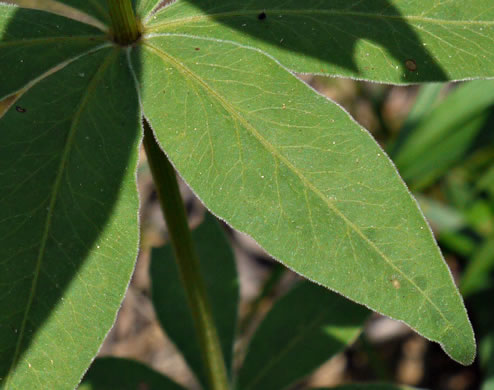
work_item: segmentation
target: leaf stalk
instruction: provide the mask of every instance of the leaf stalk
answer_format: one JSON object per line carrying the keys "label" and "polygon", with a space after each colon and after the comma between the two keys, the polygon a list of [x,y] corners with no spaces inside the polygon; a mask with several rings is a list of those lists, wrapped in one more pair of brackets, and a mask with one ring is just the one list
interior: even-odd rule
{"label": "leaf stalk", "polygon": [[162,210],[164,214],[171,242],[183,284],[192,314],[210,384],[211,390],[226,390],[230,389],[225,363],[212,313],[211,306],[207,294],[204,281],[199,268],[199,261],[193,242],[183,201],[180,193],[175,171],[172,165],[165,154],[159,146],[148,123],[144,119],[144,146]]}
{"label": "leaf stalk", "polygon": [[118,44],[124,46],[130,45],[138,40],[141,34],[140,33],[139,24],[137,20],[130,0],[107,0],[112,25],[111,28],[112,39]]}

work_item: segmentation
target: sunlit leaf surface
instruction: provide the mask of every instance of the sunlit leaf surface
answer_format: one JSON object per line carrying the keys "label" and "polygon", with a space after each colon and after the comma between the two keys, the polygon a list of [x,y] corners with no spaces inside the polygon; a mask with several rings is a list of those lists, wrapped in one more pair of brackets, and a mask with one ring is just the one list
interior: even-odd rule
{"label": "sunlit leaf surface", "polygon": [[134,53],[134,65],[142,67],[138,79],[143,111],[153,127],[159,141],[180,173],[210,209],[240,231],[248,233],[272,255],[300,274],[390,317],[403,320],[423,335],[444,345],[445,350],[455,359],[467,363],[473,359],[475,348],[472,331],[460,296],[423,217],[389,159],[365,130],[361,128],[337,105],[317,94],[270,58],[253,49],[205,38],[191,38],[172,34],[150,37]]}
{"label": "sunlit leaf surface", "polygon": [[476,77],[494,77],[494,11],[491,0],[477,0],[466,2],[443,2],[435,0],[414,0],[410,1],[388,0],[335,0],[329,1],[311,0],[299,1],[255,0],[246,2],[241,0],[181,0],[155,14],[147,29],[149,34],[164,33],[184,34],[230,41],[260,49],[273,56],[286,66],[298,72],[318,73],[395,83],[460,79]]}
{"label": "sunlit leaf surface", "polygon": [[[109,21],[104,2],[71,0],[61,2],[89,15],[99,23],[84,24],[45,12],[0,5],[0,345],[0,386],[10,389],[75,388],[113,321],[131,274],[137,248],[137,197],[134,178],[140,137],[140,108],[149,119],[161,145],[179,171],[208,207],[236,228],[253,236],[268,252],[302,275],[391,317],[403,320],[423,335],[442,344],[453,359],[469,364],[475,353],[474,337],[459,295],[423,218],[391,163],[372,138],[341,109],[297,80],[285,67],[299,71],[339,75],[397,83],[493,76],[493,11],[488,0],[448,3],[433,1],[365,1],[300,2],[178,1],[147,20],[145,34],[137,45],[124,49],[113,46],[103,28]],[[158,2],[143,0],[136,6],[141,17],[147,16]],[[134,79],[142,100],[139,108]]]}

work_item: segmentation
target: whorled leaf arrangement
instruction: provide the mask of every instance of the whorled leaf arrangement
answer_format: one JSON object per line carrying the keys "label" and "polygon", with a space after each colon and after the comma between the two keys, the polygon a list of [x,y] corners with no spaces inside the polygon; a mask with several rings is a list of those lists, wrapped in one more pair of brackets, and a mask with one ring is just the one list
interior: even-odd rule
{"label": "whorled leaf arrangement", "polygon": [[387,156],[367,132],[356,124],[341,108],[304,85],[290,71],[327,74],[393,83],[494,77],[494,11],[489,0],[453,4],[430,0],[401,2],[394,0],[365,1],[231,1],[180,0],[153,13],[158,0],[137,1],[135,5],[144,33],[139,41],[125,48],[111,43],[105,2],[76,0],[54,1],[11,0],[22,7],[0,4],[0,249],[0,387],[10,389],[75,388],[113,322],[133,269],[138,244],[136,170],[142,116],[148,119],[158,141],[181,175],[212,212],[257,240],[268,252],[298,273],[380,313],[404,321],[427,338],[439,342],[450,356],[467,365],[476,355],[473,333],[460,297],[423,216]]}

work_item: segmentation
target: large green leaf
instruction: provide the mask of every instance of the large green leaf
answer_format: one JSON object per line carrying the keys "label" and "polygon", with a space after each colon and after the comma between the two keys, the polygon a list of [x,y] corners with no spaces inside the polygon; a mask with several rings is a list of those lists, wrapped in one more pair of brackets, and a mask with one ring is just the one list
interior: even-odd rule
{"label": "large green leaf", "polygon": [[[135,174],[140,136],[136,94],[125,56],[120,49],[101,46],[97,50],[89,37],[71,42],[69,35],[80,33],[78,22],[62,21],[75,28],[65,30],[61,52],[57,52],[55,40],[50,39],[51,26],[45,26],[60,17],[34,11],[16,10],[18,14],[9,14],[13,8],[0,6],[0,14],[13,18],[10,25],[1,25],[7,49],[2,48],[1,55],[12,50],[10,61],[0,60],[1,89],[4,96],[20,91],[0,112],[0,346],[0,387],[8,389],[57,389],[74,388],[96,353],[113,322],[129,281],[137,251],[138,236],[137,219],[138,201],[135,182]],[[45,54],[41,54],[43,45],[38,41],[32,52],[18,34],[23,21],[27,32],[39,28],[41,38],[46,31]],[[24,66],[13,60],[15,54],[30,64],[21,72],[15,71]],[[40,53],[38,58],[29,57],[34,53]]]}
{"label": "large green leaf", "polygon": [[186,390],[180,386],[168,378],[139,362],[120,358],[107,357],[95,360],[86,374],[82,383],[77,390]]}
{"label": "large green leaf", "polygon": [[[230,372],[233,358],[233,347],[237,320],[238,284],[234,258],[231,248],[221,228],[213,216],[207,214],[204,222],[193,232],[193,236],[200,262],[200,270],[205,282],[205,286],[209,296],[212,311],[226,365]],[[167,334],[183,354],[185,359],[204,386],[208,385],[206,368],[203,364],[199,341],[196,335],[195,326],[171,247],[167,246],[152,251],[152,260],[151,269],[153,302],[158,317]]]}
{"label": "large green leaf", "polygon": [[365,309],[322,287],[308,282],[302,282],[277,302],[257,330],[249,346],[248,352],[239,373],[237,384],[237,390],[282,390],[309,374],[320,365],[348,346],[357,336],[369,312]]}
{"label": "large green leaf", "polygon": [[181,0],[165,8],[155,15],[148,27],[148,33],[171,33],[205,37],[235,42],[260,49],[272,55],[286,66],[296,71],[353,77],[395,83],[459,79],[475,77],[494,77],[494,11],[490,0],[476,0],[465,2],[439,2],[432,0],[374,0],[370,1],[352,0],[321,1],[317,0],[290,0],[281,2],[276,0],[228,0],[219,2],[214,0]]}
{"label": "large green leaf", "polygon": [[160,143],[180,173],[210,209],[237,229],[250,235],[272,255],[300,274],[390,317],[402,320],[426,337],[442,344],[447,353],[460,362],[471,363],[476,352],[473,333],[460,296],[422,215],[390,161],[369,134],[355,123],[341,108],[312,90],[270,58],[255,50],[235,44],[202,38],[190,38],[173,34],[148,38],[134,53],[134,66],[142,65],[142,74],[137,76],[143,113],[149,120]]}

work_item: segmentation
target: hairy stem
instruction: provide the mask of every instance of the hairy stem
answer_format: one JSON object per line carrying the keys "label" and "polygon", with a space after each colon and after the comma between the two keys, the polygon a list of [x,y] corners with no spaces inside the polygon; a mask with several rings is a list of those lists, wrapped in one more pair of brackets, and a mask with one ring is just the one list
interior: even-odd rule
{"label": "hairy stem", "polygon": [[199,262],[189,229],[187,217],[174,169],[167,157],[160,148],[155,139],[149,124],[144,120],[144,139],[143,143],[156,187],[161,206],[165,216],[171,242],[194,321],[205,365],[212,390],[228,390],[229,386],[224,358],[221,349],[217,332],[203,279],[199,269]]}
{"label": "hairy stem", "polygon": [[140,35],[139,26],[130,0],[107,0],[112,24],[111,31],[114,41],[119,44],[124,46],[129,45],[137,41]]}

